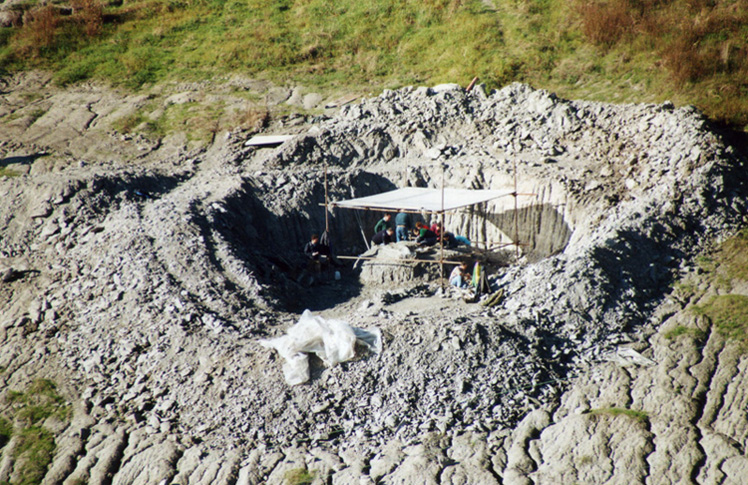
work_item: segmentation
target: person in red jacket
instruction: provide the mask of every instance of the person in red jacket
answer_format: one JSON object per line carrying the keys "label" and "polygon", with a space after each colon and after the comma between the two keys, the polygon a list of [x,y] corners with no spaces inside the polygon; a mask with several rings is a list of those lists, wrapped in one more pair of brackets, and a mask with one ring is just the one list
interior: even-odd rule
{"label": "person in red jacket", "polygon": [[417,222],[416,225],[416,229],[414,229],[414,234],[416,237],[416,243],[421,246],[432,246],[436,244],[438,239],[436,234],[423,223]]}

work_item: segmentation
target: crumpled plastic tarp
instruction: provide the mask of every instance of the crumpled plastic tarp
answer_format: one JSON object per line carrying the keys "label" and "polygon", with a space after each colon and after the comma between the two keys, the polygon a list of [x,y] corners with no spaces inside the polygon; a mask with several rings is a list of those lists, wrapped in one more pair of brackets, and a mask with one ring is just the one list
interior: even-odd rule
{"label": "crumpled plastic tarp", "polygon": [[283,371],[286,382],[290,385],[295,385],[307,382],[310,378],[308,358],[308,353],[314,353],[329,367],[351,359],[355,356],[355,350],[356,342],[363,344],[375,353],[380,353],[382,344],[381,333],[379,329],[362,329],[354,328],[344,321],[336,320],[327,320],[319,316],[314,315],[311,311],[305,310],[297,323],[287,331],[285,335],[277,338],[258,341],[263,347],[276,349],[284,360]]}

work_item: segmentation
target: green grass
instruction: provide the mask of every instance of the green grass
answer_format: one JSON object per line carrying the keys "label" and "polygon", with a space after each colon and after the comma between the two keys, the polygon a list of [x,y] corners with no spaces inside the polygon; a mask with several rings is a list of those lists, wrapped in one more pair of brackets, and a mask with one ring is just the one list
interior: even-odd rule
{"label": "green grass", "polygon": [[21,109],[7,115],[2,118],[2,123],[7,123],[26,117],[30,118],[28,124],[30,125],[40,118],[46,114],[47,110],[39,108],[35,108],[30,110]]}
{"label": "green grass", "polygon": [[39,424],[51,416],[55,416],[59,419],[64,420],[69,418],[71,413],[70,406],[66,404],[64,400],[57,392],[55,383],[47,379],[36,379],[32,383],[27,391],[23,392],[9,390],[6,395],[6,399],[14,408],[16,418],[24,422],[29,426],[33,426]]}
{"label": "green grass", "polygon": [[744,228],[735,236],[722,243],[717,256],[720,266],[720,271],[724,272],[725,276],[732,280],[737,280],[748,281],[748,228]]}
{"label": "green grass", "polygon": [[0,177],[16,177],[20,175],[20,174],[12,170],[5,167],[0,167]]}
{"label": "green grass", "polygon": [[29,113],[29,115],[31,119],[30,124],[32,124],[46,113],[46,110],[40,108],[36,108]]}
{"label": "green grass", "polygon": [[290,485],[298,485],[311,484],[314,480],[316,473],[307,469],[303,467],[299,467],[301,468],[292,469],[286,472],[284,477],[286,482]]}
{"label": "green grass", "polygon": [[602,408],[590,410],[588,414],[594,417],[603,417],[607,416],[614,417],[624,416],[646,425],[649,421],[649,416],[647,412],[615,407],[608,408]]}
{"label": "green grass", "polygon": [[743,348],[748,349],[748,296],[733,294],[721,295],[711,298],[708,302],[701,305],[694,306],[692,309],[696,314],[707,317],[718,331],[728,339],[738,342]]}
{"label": "green grass", "polygon": [[[52,461],[55,448],[55,440],[53,434],[42,426],[45,420],[51,417],[68,422],[72,413],[71,408],[58,393],[56,384],[48,379],[35,379],[25,391],[8,390],[4,398],[10,406],[6,411],[7,417],[0,417],[0,447],[4,446],[14,434],[18,437],[18,442],[13,452],[14,465],[13,469],[18,478],[13,485],[28,485],[40,483]],[[11,422],[16,422],[15,428]]]}
{"label": "green grass", "polygon": [[584,455],[579,457],[578,461],[578,465],[586,466],[591,465],[594,463],[594,459],[592,456],[588,455]]}
{"label": "green grass", "polygon": [[673,0],[596,0],[567,2],[558,0],[496,1],[492,10],[479,0],[373,0],[369,2],[314,0],[139,0],[101,7],[92,0],[90,6],[64,18],[47,9],[29,9],[24,26],[0,29],[0,72],[39,68],[51,70],[58,85],[66,85],[94,78],[135,90],[165,81],[191,81],[220,78],[236,73],[281,84],[298,83],[317,90],[367,92],[406,85],[456,82],[466,86],[475,75],[492,89],[516,80],[558,92],[561,96],[620,102],[665,101],[696,105],[714,118],[743,128],[748,123],[748,5],[735,0],[680,2]]}
{"label": "green grass", "polygon": [[668,339],[676,339],[682,336],[687,336],[692,338],[696,340],[702,340],[706,338],[706,333],[699,329],[680,325],[664,333],[664,337]]}
{"label": "green grass", "polygon": [[22,463],[18,479],[13,485],[29,485],[41,483],[53,458],[53,454],[55,449],[55,442],[54,437],[51,432],[38,426],[33,426],[22,430],[19,436],[18,446],[14,451],[14,457],[18,463]]}
{"label": "green grass", "polygon": [[117,119],[111,126],[116,130],[124,134],[140,133],[149,138],[159,138],[174,133],[185,133],[188,141],[201,145],[212,141],[216,133],[222,129],[231,129],[237,126],[241,126],[251,129],[257,129],[265,124],[269,116],[267,108],[248,107],[245,111],[237,112],[228,112],[222,103],[209,103],[201,100],[168,105],[163,109],[156,110],[156,104],[150,104],[134,112]]}
{"label": "green grass", "polygon": [[55,69],[57,82],[63,85],[89,78],[98,78],[129,87],[138,87],[168,79],[190,80],[211,78],[217,74],[240,72],[250,76],[284,80],[293,79],[308,85],[367,85],[373,80],[377,86],[406,84],[427,79],[449,81],[457,79],[467,83],[475,73],[490,78],[505,68],[500,55],[501,33],[498,18],[484,9],[479,1],[462,2],[449,0],[356,2],[349,0],[332,3],[322,0],[302,2],[255,0],[207,0],[174,2],[141,1],[107,9],[109,15],[120,18],[121,23],[106,25],[100,37],[88,39],[72,26],[47,39],[47,50],[29,49],[27,40],[32,36],[31,28],[19,29],[1,52],[5,67],[26,68],[36,65]]}
{"label": "green grass", "polygon": [[[703,272],[703,277],[722,293],[712,297],[702,304],[690,306],[690,310],[696,314],[707,318],[716,330],[727,339],[738,343],[748,351],[748,296],[734,293],[734,288],[740,283],[748,282],[748,228],[743,228],[734,236],[726,240],[715,251],[697,258],[697,263]],[[702,339],[706,336],[701,330],[679,326],[665,334],[665,338],[675,338],[682,335],[690,335],[697,339]],[[696,288],[692,283],[684,283],[682,287],[676,286],[679,291],[685,292],[685,288]]]}
{"label": "green grass", "polygon": [[0,416],[0,449],[6,445],[10,439],[13,433],[13,428],[12,423],[8,420]]}

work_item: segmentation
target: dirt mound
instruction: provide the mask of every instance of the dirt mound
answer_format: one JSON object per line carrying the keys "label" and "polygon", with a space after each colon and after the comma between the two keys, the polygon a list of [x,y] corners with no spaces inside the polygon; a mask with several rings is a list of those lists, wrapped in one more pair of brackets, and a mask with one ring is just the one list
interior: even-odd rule
{"label": "dirt mound", "polygon": [[[4,267],[16,268],[17,276],[1,283],[0,296],[8,301],[0,319],[4,333],[2,361],[9,385],[19,386],[40,372],[58,376],[84,397],[84,410],[100,422],[116,423],[122,448],[117,476],[134,476],[149,468],[146,451],[150,439],[169,449],[172,462],[157,476],[170,479],[207,449],[234,450],[233,472],[242,460],[270,460],[271,452],[249,453],[304,442],[319,450],[353,447],[375,453],[389,439],[409,443],[430,431],[451,437],[512,427],[527,413],[557,399],[566,376],[623,342],[644,339],[653,331],[650,317],[680,272],[704,246],[734,230],[746,211],[745,163],[692,108],[675,109],[671,104],[623,106],[564,100],[517,83],[487,95],[480,87],[468,93],[456,86],[394,90],[345,108],[274,150],[247,148],[238,136],[221,137],[210,149],[127,167],[87,166],[0,180],[0,247]],[[368,195],[403,186],[487,188],[511,188],[516,174],[519,192],[536,195],[489,203],[477,211],[452,214],[445,224],[479,244],[521,238],[524,261],[489,276],[493,290],[504,290],[503,304],[489,309],[438,293],[436,287],[397,284],[390,288],[369,288],[353,268],[343,268],[343,279],[307,288],[298,279],[304,264],[300,249],[311,233],[325,228],[323,166],[333,200]],[[258,344],[258,339],[280,335],[306,306],[361,327],[379,327],[385,335],[384,352],[328,369],[313,367],[311,384],[290,388],[284,384],[278,356]],[[359,254],[365,247],[354,215],[335,212],[330,222],[338,254]],[[375,214],[363,214],[363,228],[373,227]],[[219,453],[210,460],[230,460]]]}

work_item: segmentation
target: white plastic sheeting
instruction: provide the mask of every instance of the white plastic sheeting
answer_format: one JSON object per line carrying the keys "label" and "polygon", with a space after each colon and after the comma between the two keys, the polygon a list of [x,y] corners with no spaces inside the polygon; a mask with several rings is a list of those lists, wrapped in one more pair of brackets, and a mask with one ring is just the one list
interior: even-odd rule
{"label": "white plastic sheeting", "polygon": [[343,321],[337,320],[326,320],[319,316],[314,315],[309,310],[305,310],[297,323],[288,330],[286,334],[280,337],[259,342],[263,347],[276,349],[284,360],[283,371],[286,382],[290,385],[297,385],[308,381],[310,377],[308,357],[310,353],[316,354],[328,367],[355,358],[355,348],[357,342],[377,353],[381,352],[382,339],[380,330],[375,328],[366,330],[355,328]]}
{"label": "white plastic sheeting", "polygon": [[448,188],[438,189],[412,187],[407,187],[366,197],[334,202],[330,205],[347,208],[356,209],[402,210],[436,212],[453,210],[477,204],[513,194],[513,190],[479,190]]}

